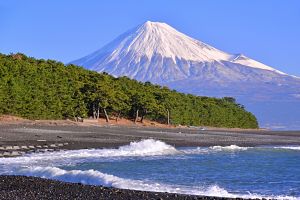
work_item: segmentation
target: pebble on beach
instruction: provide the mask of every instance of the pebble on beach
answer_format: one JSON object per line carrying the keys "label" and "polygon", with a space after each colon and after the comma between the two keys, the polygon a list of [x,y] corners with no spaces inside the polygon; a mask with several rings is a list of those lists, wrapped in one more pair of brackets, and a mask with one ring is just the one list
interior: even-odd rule
{"label": "pebble on beach", "polygon": [[100,186],[85,185],[78,183],[69,183],[33,177],[17,176],[0,176],[0,200],[6,200],[13,199],[24,200],[53,199],[66,200],[75,199],[80,200],[87,199],[91,200],[95,199],[112,200],[195,200],[199,199],[206,200],[228,200],[231,198],[201,196],[189,195],[166,193],[141,191],[121,189],[104,187]]}

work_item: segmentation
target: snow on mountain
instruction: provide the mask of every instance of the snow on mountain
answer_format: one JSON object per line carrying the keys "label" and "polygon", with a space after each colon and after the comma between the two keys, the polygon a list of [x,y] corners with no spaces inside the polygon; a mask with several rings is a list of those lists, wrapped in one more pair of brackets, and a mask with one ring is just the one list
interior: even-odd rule
{"label": "snow on mountain", "polygon": [[72,63],[86,67],[86,68],[100,72],[106,72],[116,76],[127,76],[142,81],[150,81],[157,83],[180,80],[192,77],[197,76],[197,71],[210,63],[221,63],[223,61],[240,64],[246,67],[268,70],[282,74],[284,73],[253,60],[243,55],[234,55],[223,52],[200,41],[194,39],[176,30],[165,23],[147,21],[147,22],[123,34],[116,39],[99,50],[87,56],[72,62]]}
{"label": "snow on mountain", "polygon": [[220,60],[229,58],[229,55],[194,39],[187,36],[177,31],[170,26],[164,23],[152,22],[148,21],[140,26],[129,34],[114,50],[110,59],[117,59],[119,55],[123,55],[128,53],[132,51],[135,52],[135,61],[139,61],[143,56],[145,56],[150,59],[155,55],[159,54],[164,57],[172,58],[176,64],[176,58],[197,61],[209,61],[218,59]]}
{"label": "snow on mountain", "polygon": [[131,59],[136,62],[140,61],[141,58],[145,56],[149,59],[158,54],[164,57],[172,58],[174,62],[176,62],[176,58],[195,61],[205,61],[230,59],[230,55],[214,48],[204,43],[187,36],[179,32],[167,24],[165,23],[147,21],[143,24],[125,33],[112,42],[107,45],[102,49],[86,57],[85,59],[92,59],[102,53],[110,53],[109,58],[105,61],[110,61],[114,59],[119,59],[120,56],[124,56],[131,52],[135,53]]}
{"label": "snow on mountain", "polygon": [[287,75],[286,73],[280,71],[268,66],[261,63],[257,61],[251,59],[247,57],[242,54],[237,54],[239,55],[235,55],[231,61],[231,62],[236,63],[237,63],[247,66],[255,68],[268,70],[276,72],[280,74]]}
{"label": "snow on mountain", "polygon": [[[168,86],[179,91],[202,95],[222,97],[223,96],[232,96],[251,109],[258,118],[262,126],[268,126],[281,124],[286,119],[285,123],[291,127],[291,124],[300,129],[299,119],[300,113],[296,108],[300,108],[300,103],[298,94],[300,94],[300,78],[291,76],[273,68],[240,54],[230,54],[217,49],[202,42],[194,39],[176,30],[170,26],[164,23],[147,21],[143,24],[132,29],[126,32],[102,48],[80,59],[70,62],[98,72],[106,72],[115,76],[125,76],[142,81],[149,81],[154,83]],[[282,105],[290,105],[285,107]]]}

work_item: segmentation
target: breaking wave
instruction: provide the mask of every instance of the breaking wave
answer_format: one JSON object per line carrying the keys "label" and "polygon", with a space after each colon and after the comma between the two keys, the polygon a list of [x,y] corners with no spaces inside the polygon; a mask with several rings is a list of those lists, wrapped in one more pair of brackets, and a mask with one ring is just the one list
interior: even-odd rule
{"label": "breaking wave", "polygon": [[72,170],[68,171],[55,167],[31,167],[14,172],[13,175],[21,175],[39,177],[56,180],[68,182],[95,185],[100,185],[109,187],[113,187],[123,189],[129,189],[146,191],[163,192],[198,195],[224,197],[235,198],[239,197],[244,198],[265,198],[288,199],[298,199],[290,196],[265,196],[254,194],[237,194],[231,193],[217,185],[213,185],[206,187],[192,187],[177,185],[171,185],[151,182],[147,181],[139,180],[126,179],[94,170]]}
{"label": "breaking wave", "polygon": [[128,145],[122,146],[116,149],[89,149],[73,150],[53,152],[30,154],[21,157],[11,158],[0,158],[0,166],[2,162],[8,164],[22,164],[26,163],[31,164],[38,164],[48,160],[51,163],[57,163],[58,160],[64,163],[69,162],[74,162],[78,161],[81,162],[94,159],[101,158],[129,157],[146,156],[158,156],[169,155],[180,154],[181,152],[177,150],[172,146],[158,140],[149,139],[145,139],[138,142],[132,142]]}
{"label": "breaking wave", "polygon": [[299,146],[256,147],[241,147],[236,145],[224,146],[199,147],[195,148],[181,148],[177,149],[161,141],[152,139],[146,139],[136,142],[132,142],[128,145],[122,146],[115,149],[92,149],[72,150],[57,152],[53,152],[30,154],[21,157],[11,158],[0,158],[0,174],[20,175],[40,177],[68,182],[79,182],[85,184],[100,185],[125,189],[141,190],[146,191],[164,192],[199,195],[226,197],[233,198],[237,197],[248,198],[299,199],[298,197],[284,196],[264,196],[252,193],[246,194],[241,194],[229,191],[217,185],[203,186],[190,186],[176,185],[147,181],[149,180],[138,180],[122,178],[109,174],[103,173],[94,169],[86,170],[66,170],[61,168],[61,166],[72,165],[78,163],[83,163],[100,159],[107,159],[111,160],[129,157],[148,157],[152,158],[158,156],[179,155],[204,154],[223,152],[234,152],[245,151],[251,149],[277,149],[300,150]]}
{"label": "breaking wave", "polygon": [[214,146],[210,147],[210,149],[220,151],[242,151],[247,150],[252,147],[242,147],[235,145],[231,145],[229,146]]}
{"label": "breaking wave", "polygon": [[278,146],[273,148],[278,149],[294,150],[300,150],[300,146]]}
{"label": "breaking wave", "polygon": [[20,164],[22,165],[27,164],[28,166],[39,165],[43,166],[43,163],[47,163],[50,167],[53,162],[53,166],[57,166],[60,162],[62,166],[68,163],[80,163],[89,161],[97,159],[120,159],[128,157],[143,157],[164,156],[173,155],[196,154],[204,154],[222,152],[232,152],[245,151],[251,149],[277,149],[296,150],[300,150],[300,146],[288,146],[266,147],[241,147],[236,145],[224,146],[199,147],[189,148],[182,148],[176,149],[176,148],[161,141],[152,139],[145,139],[140,141],[132,142],[128,145],[118,147],[120,148],[96,149],[91,149],[71,150],[55,152],[51,152],[30,154],[25,155],[21,157],[9,158],[0,158],[0,167],[2,163],[4,166],[10,164]]}

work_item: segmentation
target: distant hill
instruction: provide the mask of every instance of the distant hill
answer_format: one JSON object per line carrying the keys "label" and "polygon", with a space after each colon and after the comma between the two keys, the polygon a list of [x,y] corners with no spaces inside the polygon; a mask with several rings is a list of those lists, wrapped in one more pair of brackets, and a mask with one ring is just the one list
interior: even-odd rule
{"label": "distant hill", "polygon": [[144,82],[149,81],[155,84],[164,85],[182,92],[196,94],[196,95],[220,97],[229,96],[235,97],[237,101],[242,103],[250,110],[256,114],[261,125],[265,127],[275,128],[280,126],[286,129],[300,129],[300,77],[291,76],[264,64],[254,60],[242,54],[230,54],[219,50],[205,43],[190,37],[176,30],[167,24],[163,23],[149,21],[126,32],[102,48],[82,58],[71,62],[72,63],[99,72],[106,72],[116,77],[125,76]]}
{"label": "distant hill", "polygon": [[200,126],[228,127],[251,128],[257,128],[258,124],[255,116],[245,110],[243,106],[236,103],[234,98],[228,97],[220,99],[215,98],[201,97],[180,93],[158,85],[154,85],[149,82],[142,83],[125,77],[115,78],[105,73],[99,73],[91,71],[72,65],[65,66],[63,63],[50,60],[39,60],[20,54],[4,55],[0,53],[0,114],[9,114],[34,119],[63,119],[67,118],[80,119],[79,117],[105,117],[108,121],[112,115],[115,118],[124,117],[129,119],[142,121],[146,118],[160,122],[165,123]]}

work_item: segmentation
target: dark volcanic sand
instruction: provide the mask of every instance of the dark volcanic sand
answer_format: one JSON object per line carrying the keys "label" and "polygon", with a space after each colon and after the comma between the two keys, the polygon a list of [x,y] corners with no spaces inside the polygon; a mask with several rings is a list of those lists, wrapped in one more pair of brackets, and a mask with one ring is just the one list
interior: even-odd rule
{"label": "dark volcanic sand", "polygon": [[[300,132],[282,132],[260,131],[234,131],[214,131],[191,129],[184,129],[176,128],[169,129],[142,127],[124,127],[108,126],[104,127],[96,126],[88,126],[70,125],[66,126],[18,124],[0,124],[0,146],[12,145],[41,145],[53,143],[68,143],[70,144],[61,148],[68,149],[97,148],[113,148],[127,144],[132,141],[151,138],[160,140],[175,146],[198,146],[229,145],[235,144],[241,146],[276,145],[300,145]],[[108,188],[97,186],[90,186],[79,184],[66,183],[30,177],[8,176],[0,176],[0,199],[85,199],[183,199],[226,199],[224,198],[204,197],[162,193],[125,190]],[[45,141],[36,141],[38,140],[47,140]]]}
{"label": "dark volcanic sand", "polygon": [[47,199],[74,200],[73,199],[95,200],[97,199],[110,200],[141,200],[145,199],[150,200],[169,200],[176,199],[180,200],[213,199],[220,200],[225,199],[229,199],[231,198],[208,197],[167,193],[151,192],[140,191],[110,188],[98,186],[84,185],[76,183],[66,183],[58,181],[44,179],[31,177],[17,176],[0,176],[0,199],[3,200],[13,200],[11,199],[20,200]]}
{"label": "dark volcanic sand", "polygon": [[[250,146],[267,145],[300,145],[300,131],[289,132],[261,131],[247,131],[243,132],[223,131],[200,130],[189,128],[182,129],[180,128],[165,129],[159,128],[139,127],[95,126],[80,126],[76,125],[60,126],[49,126],[33,125],[19,124],[15,125],[3,124],[0,123],[0,145],[38,145],[48,143],[68,142],[70,144],[63,148],[67,149],[98,148],[119,147],[117,146],[128,144],[132,141],[138,141],[142,139],[147,139],[151,138],[163,141],[171,145],[177,146],[210,146],[219,145],[223,146],[228,145]],[[46,142],[40,142],[36,140],[46,140]]]}

